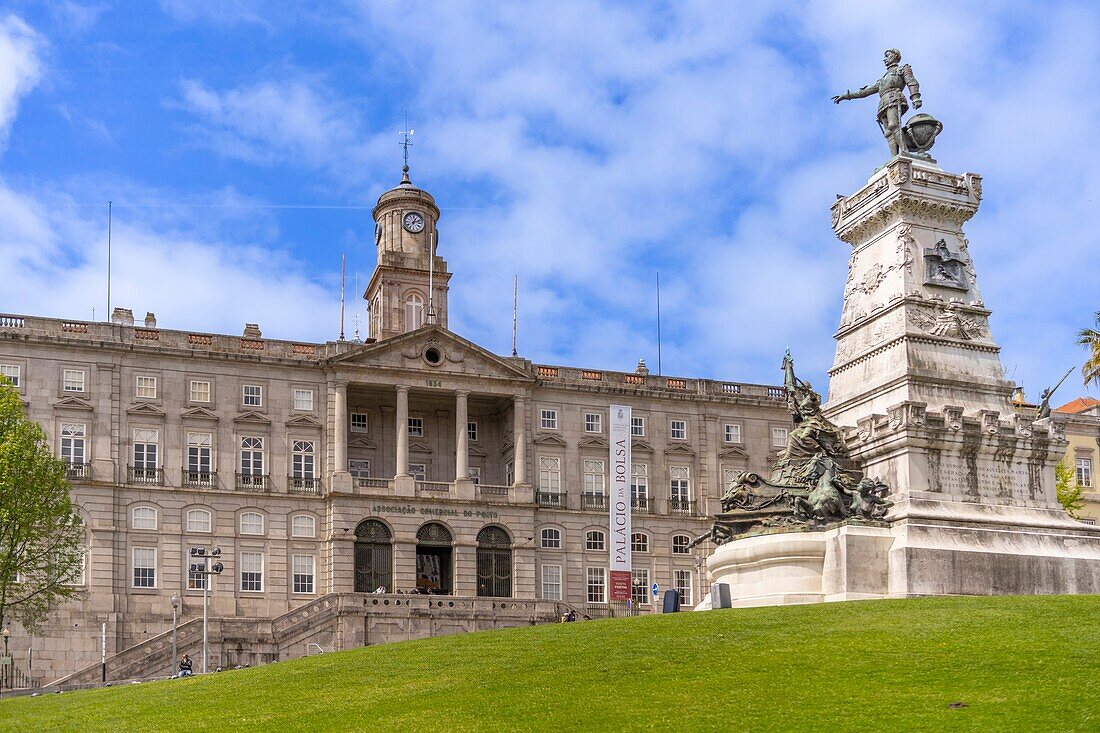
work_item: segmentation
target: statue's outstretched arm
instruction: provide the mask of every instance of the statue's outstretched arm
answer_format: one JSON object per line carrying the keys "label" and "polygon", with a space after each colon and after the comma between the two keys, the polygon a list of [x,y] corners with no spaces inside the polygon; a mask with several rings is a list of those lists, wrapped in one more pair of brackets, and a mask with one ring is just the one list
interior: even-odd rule
{"label": "statue's outstretched arm", "polygon": [[832,97],[835,104],[843,101],[867,97],[878,93],[878,85],[876,83],[871,85],[862,87],[855,92],[847,91],[843,94]]}

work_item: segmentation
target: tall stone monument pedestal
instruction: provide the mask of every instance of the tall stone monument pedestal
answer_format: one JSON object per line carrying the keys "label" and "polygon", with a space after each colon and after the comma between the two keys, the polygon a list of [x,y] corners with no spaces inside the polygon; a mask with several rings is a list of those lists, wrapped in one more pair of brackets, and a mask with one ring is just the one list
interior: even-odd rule
{"label": "tall stone monument pedestal", "polygon": [[948,173],[930,162],[897,155],[858,191],[833,203],[832,222],[838,237],[853,247],[824,416],[842,430],[848,456],[863,475],[888,484],[892,503],[883,526],[844,522],[813,531],[761,534],[725,542],[707,560],[711,582],[730,582],[735,605],[798,603],[861,598],[951,594],[1027,594],[1100,593],[1100,529],[1072,520],[1057,501],[1054,468],[1068,445],[1057,423],[1015,411],[989,324],[990,312],[979,293],[977,272],[962,225],[976,213],[982,196],[980,175]]}

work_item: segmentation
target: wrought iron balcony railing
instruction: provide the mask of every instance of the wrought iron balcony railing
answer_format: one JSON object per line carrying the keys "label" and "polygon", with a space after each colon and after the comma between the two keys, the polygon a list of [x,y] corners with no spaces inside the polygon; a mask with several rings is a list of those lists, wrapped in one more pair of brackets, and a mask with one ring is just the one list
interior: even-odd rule
{"label": "wrought iron balcony railing", "polygon": [[188,487],[205,488],[212,488],[216,486],[216,472],[192,470],[185,468],[181,471],[183,485]]}
{"label": "wrought iron balcony railing", "polygon": [[270,475],[266,474],[247,474],[237,473],[235,486],[239,490],[264,491],[270,491],[271,487]]}
{"label": "wrought iron balcony railing", "polygon": [[566,497],[565,493],[540,491],[536,493],[538,506],[552,508],[566,508]]}
{"label": "wrought iron balcony railing", "polygon": [[687,499],[675,497],[670,497],[668,502],[669,506],[669,513],[676,514],[688,515],[692,514],[693,508],[693,502]]}
{"label": "wrought iron balcony railing", "polygon": [[163,485],[164,481],[164,477],[163,468],[155,468],[135,467],[129,464],[127,467],[127,475],[128,483],[132,484],[153,485]]}
{"label": "wrought iron balcony railing", "polygon": [[635,497],[631,499],[631,506],[633,511],[637,513],[652,513],[652,505],[651,500],[647,497]]}
{"label": "wrought iron balcony railing", "polygon": [[70,480],[79,479],[86,479],[91,478],[92,472],[90,463],[67,463],[65,468],[66,472],[66,478]]}
{"label": "wrought iron balcony railing", "polygon": [[289,493],[306,494],[316,494],[320,493],[321,487],[321,483],[320,479],[309,477],[299,477],[289,476],[287,480],[287,488]]}
{"label": "wrought iron balcony railing", "polygon": [[596,494],[586,493],[581,495],[581,506],[583,510],[603,510],[607,508],[607,499],[605,495],[601,494]]}

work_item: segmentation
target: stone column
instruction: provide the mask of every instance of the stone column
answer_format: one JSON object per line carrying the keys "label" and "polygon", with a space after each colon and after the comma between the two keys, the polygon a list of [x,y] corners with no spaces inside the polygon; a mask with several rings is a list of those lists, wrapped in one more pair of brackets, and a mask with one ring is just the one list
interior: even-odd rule
{"label": "stone column", "polygon": [[402,385],[397,387],[396,431],[397,437],[396,472],[397,476],[408,476],[409,454],[408,429],[408,418],[409,414],[408,399],[409,387]]}
{"label": "stone column", "polygon": [[457,390],[456,396],[456,481],[467,479],[469,475],[468,417],[468,391]]}
{"label": "stone column", "polygon": [[335,408],[333,438],[334,442],[334,472],[346,472],[348,468],[347,458],[348,426],[347,399],[347,389],[348,383],[344,381],[334,382],[335,394]]}
{"label": "stone column", "polygon": [[525,399],[521,396],[514,396],[513,405],[514,484],[526,484],[526,467],[525,414]]}

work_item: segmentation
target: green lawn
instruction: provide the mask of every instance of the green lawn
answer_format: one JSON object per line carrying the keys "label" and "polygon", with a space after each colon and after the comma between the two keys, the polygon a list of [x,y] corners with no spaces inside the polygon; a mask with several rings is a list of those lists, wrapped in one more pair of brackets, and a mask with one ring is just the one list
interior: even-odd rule
{"label": "green lawn", "polygon": [[764,730],[819,731],[1100,731],[1100,596],[917,599],[721,611],[562,624],[398,643],[194,678],[0,702],[0,729],[43,732],[52,730],[171,731],[455,731]]}

